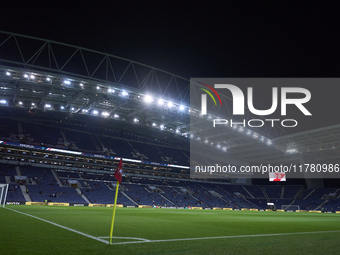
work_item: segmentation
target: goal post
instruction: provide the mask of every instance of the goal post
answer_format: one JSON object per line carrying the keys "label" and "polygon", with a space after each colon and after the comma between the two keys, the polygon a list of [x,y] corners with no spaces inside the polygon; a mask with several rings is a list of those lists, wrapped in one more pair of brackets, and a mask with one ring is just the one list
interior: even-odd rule
{"label": "goal post", "polygon": [[1,207],[5,207],[5,205],[7,197],[8,190],[9,184],[0,184],[0,207],[3,206]]}
{"label": "goal post", "polygon": [[296,211],[300,210],[300,206],[298,205],[282,205],[282,210],[289,211]]}

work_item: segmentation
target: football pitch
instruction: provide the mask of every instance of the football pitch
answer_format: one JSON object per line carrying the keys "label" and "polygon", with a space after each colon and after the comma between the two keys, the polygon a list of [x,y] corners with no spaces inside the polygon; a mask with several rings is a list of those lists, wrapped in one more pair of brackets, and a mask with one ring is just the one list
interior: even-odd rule
{"label": "football pitch", "polygon": [[340,254],[340,214],[303,213],[289,212],[262,212],[240,211],[165,209],[142,208],[117,208],[116,215],[113,244],[108,245],[112,212],[112,208],[88,207],[72,207],[30,206],[19,205],[0,208],[1,225],[0,230],[0,242],[1,254],[138,254]]}

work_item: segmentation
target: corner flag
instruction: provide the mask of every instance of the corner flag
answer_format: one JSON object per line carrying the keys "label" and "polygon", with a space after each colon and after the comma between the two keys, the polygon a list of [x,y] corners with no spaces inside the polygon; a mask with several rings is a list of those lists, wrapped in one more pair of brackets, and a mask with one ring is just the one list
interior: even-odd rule
{"label": "corner flag", "polygon": [[122,159],[120,159],[120,160],[115,173],[114,176],[117,180],[115,195],[113,211],[111,224],[110,233],[110,238],[109,243],[111,246],[112,242],[112,239],[113,231],[115,216],[117,200],[118,197],[119,185],[121,183],[122,179]]}
{"label": "corner flag", "polygon": [[122,176],[122,159],[120,159],[120,160],[115,173],[114,176],[117,180],[119,183],[120,184],[121,184]]}

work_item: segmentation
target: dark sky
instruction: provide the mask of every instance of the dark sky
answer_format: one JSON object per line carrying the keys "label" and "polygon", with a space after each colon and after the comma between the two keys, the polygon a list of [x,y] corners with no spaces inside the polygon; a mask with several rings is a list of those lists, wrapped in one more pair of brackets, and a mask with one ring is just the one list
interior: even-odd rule
{"label": "dark sky", "polygon": [[323,2],[304,3],[281,1],[274,1],[263,3],[257,1],[247,2],[231,1],[223,4],[219,1],[206,1],[202,4],[186,1],[158,1],[153,3],[149,1],[139,1],[126,3],[126,1],[81,1],[72,3],[60,1],[8,1],[2,5],[0,12],[0,30],[28,35],[76,45],[120,56],[172,72],[187,78],[194,77],[339,77],[339,7]]}

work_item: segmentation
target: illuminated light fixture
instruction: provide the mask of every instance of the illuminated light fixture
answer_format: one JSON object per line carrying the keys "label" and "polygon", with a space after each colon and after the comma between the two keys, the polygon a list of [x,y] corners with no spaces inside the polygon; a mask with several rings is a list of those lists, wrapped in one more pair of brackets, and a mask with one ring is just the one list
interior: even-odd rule
{"label": "illuminated light fixture", "polygon": [[251,135],[251,131],[249,129],[247,132],[247,135]]}
{"label": "illuminated light fixture", "polygon": [[98,86],[95,88],[98,90],[101,88]]}
{"label": "illuminated light fixture", "polygon": [[207,144],[208,144],[209,141],[207,139],[203,142]]}
{"label": "illuminated light fixture", "polygon": [[79,84],[80,87],[84,87],[84,84],[82,83]]}
{"label": "illuminated light fixture", "polygon": [[35,76],[34,75],[30,75],[30,79],[35,79]]}
{"label": "illuminated light fixture", "polygon": [[186,108],[182,105],[180,105],[179,108],[180,111],[182,111]]}
{"label": "illuminated light fixture", "polygon": [[64,106],[60,106],[60,109],[63,110],[66,108]]}
{"label": "illuminated light fixture", "polygon": [[225,147],[222,147],[222,149],[225,153],[227,151],[227,147],[223,146]]}
{"label": "illuminated light fixture", "polygon": [[114,93],[116,91],[113,89],[108,89],[109,94],[110,93]]}
{"label": "illuminated light fixture", "polygon": [[89,111],[86,109],[84,109],[81,111],[87,113]]}
{"label": "illuminated light fixture", "polygon": [[71,107],[71,111],[74,111],[76,109],[73,107]]}
{"label": "illuminated light fixture", "polygon": [[64,84],[69,85],[71,84],[71,81],[67,80],[64,80]]}
{"label": "illuminated light fixture", "polygon": [[144,101],[147,103],[151,103],[153,100],[153,98],[149,95],[147,95],[144,97]]}
{"label": "illuminated light fixture", "polygon": [[35,103],[31,103],[32,106],[35,106]]}
{"label": "illuminated light fixture", "polygon": [[221,147],[221,145],[219,144],[216,146],[219,150]]}
{"label": "illuminated light fixture", "polygon": [[163,99],[159,99],[158,101],[158,105],[163,105],[164,104],[164,100]]}
{"label": "illuminated light fixture", "polygon": [[189,136],[192,138],[194,138],[194,135],[192,134]]}
{"label": "illuminated light fixture", "polygon": [[11,74],[11,73],[7,71],[6,74],[8,76],[12,75]]}
{"label": "illuminated light fixture", "polygon": [[164,129],[164,125],[162,123],[160,126],[161,131],[162,130]]}
{"label": "illuminated light fixture", "polygon": [[28,75],[26,74],[24,74],[24,78],[28,78]]}
{"label": "illuminated light fixture", "polygon": [[133,121],[135,122],[133,123],[138,123],[140,121],[136,118],[135,117]]}
{"label": "illuminated light fixture", "polygon": [[119,118],[119,115],[118,114],[114,114],[114,118]]}
{"label": "illuminated light fixture", "polygon": [[239,132],[243,132],[244,130],[244,129],[241,125],[239,128]]}
{"label": "illuminated light fixture", "polygon": [[263,141],[264,141],[265,138],[262,136],[260,140]]}
{"label": "illuminated light fixture", "polygon": [[128,92],[127,92],[123,90],[122,93],[121,91],[122,96],[128,96]]}
{"label": "illuminated light fixture", "polygon": [[294,148],[290,148],[292,149],[288,149],[287,148],[286,153],[291,154],[298,153],[298,150]]}
{"label": "illuminated light fixture", "polygon": [[45,108],[50,109],[51,108],[51,104],[45,104]]}
{"label": "illuminated light fixture", "polygon": [[179,134],[180,132],[180,130],[178,129],[176,129],[176,133]]}
{"label": "illuminated light fixture", "polygon": [[98,115],[99,112],[97,110],[93,110],[93,112],[91,112],[95,115]]}
{"label": "illuminated light fixture", "polygon": [[7,101],[2,99],[1,101],[0,99],[0,104],[4,104],[2,105],[7,104]]}
{"label": "illuminated light fixture", "polygon": [[272,145],[272,141],[271,140],[267,140],[267,145]]}
{"label": "illuminated light fixture", "polygon": [[232,126],[233,129],[237,129],[237,126],[235,125]]}
{"label": "illuminated light fixture", "polygon": [[48,76],[46,79],[47,81],[51,81],[51,80]]}
{"label": "illuminated light fixture", "polygon": [[18,102],[19,105],[23,105],[23,102],[21,101]]}
{"label": "illuminated light fixture", "polygon": [[107,117],[110,115],[108,112],[102,112],[102,116]]}
{"label": "illuminated light fixture", "polygon": [[256,133],[254,133],[253,136],[253,138],[257,139],[258,138],[258,134]]}
{"label": "illuminated light fixture", "polygon": [[152,126],[155,127],[157,126],[156,123],[152,123]]}
{"label": "illuminated light fixture", "polygon": [[170,109],[173,105],[173,104],[170,100],[167,105]]}

